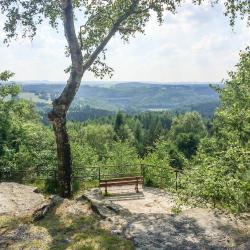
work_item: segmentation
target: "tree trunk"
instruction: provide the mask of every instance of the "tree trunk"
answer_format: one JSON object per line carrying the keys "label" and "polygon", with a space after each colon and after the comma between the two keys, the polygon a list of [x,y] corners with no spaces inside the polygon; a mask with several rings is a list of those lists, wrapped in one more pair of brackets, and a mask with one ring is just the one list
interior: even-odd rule
{"label": "tree trunk", "polygon": [[61,117],[55,118],[53,122],[53,127],[56,139],[57,148],[58,168],[58,176],[59,192],[62,197],[70,197],[72,192],[71,183],[72,168],[71,159],[71,153],[69,139],[66,126],[66,114],[65,114]]}
{"label": "tree trunk", "polygon": [[83,74],[83,60],[81,51],[76,34],[74,24],[74,19],[72,1],[70,0],[61,0],[61,5],[63,17],[64,28],[65,34],[68,44],[70,50],[71,60],[71,67],[70,76],[64,89],[61,94],[58,98],[54,100],[53,105],[52,111],[48,114],[49,119],[52,123],[56,139],[57,148],[58,168],[58,179],[60,195],[63,197],[70,198],[72,194],[71,181],[72,170],[71,153],[69,139],[67,131],[66,122],[66,115],[69,108],[76,94],[80,85]]}

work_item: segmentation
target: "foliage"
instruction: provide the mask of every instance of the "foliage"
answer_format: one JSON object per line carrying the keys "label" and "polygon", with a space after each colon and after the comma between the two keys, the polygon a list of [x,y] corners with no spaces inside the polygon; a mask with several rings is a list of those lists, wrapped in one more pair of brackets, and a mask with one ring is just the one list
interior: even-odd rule
{"label": "foliage", "polygon": [[222,206],[234,212],[244,211],[247,210],[250,202],[249,198],[250,192],[250,188],[249,184],[250,178],[249,172],[250,164],[249,165],[250,160],[249,153],[243,148],[236,144],[228,147],[226,151],[221,151],[218,149],[218,154],[208,155],[203,152],[199,152],[196,161],[195,167],[185,177],[185,185],[184,192],[186,192],[190,195],[189,191],[193,197],[198,197],[204,202],[211,202],[215,205]]}
{"label": "foliage", "polygon": [[138,156],[135,147],[134,147],[127,141],[123,142],[119,141],[118,142],[114,142],[108,154],[107,164],[110,165],[119,165],[117,166],[131,165],[136,164],[138,161]]}
{"label": "foliage", "polygon": [[76,143],[73,142],[71,145],[73,162],[73,167],[79,168],[80,167],[95,165],[98,161],[98,156],[95,150],[90,146],[86,144],[84,145],[80,145]]}
{"label": "foliage", "polygon": [[189,160],[192,156],[196,154],[200,140],[199,136],[193,133],[181,133],[177,135],[175,141],[178,148],[185,156]]}
{"label": "foliage", "polygon": [[250,89],[250,48],[248,48],[244,51],[240,53],[240,62],[236,65],[237,71],[233,72],[229,72],[230,79],[224,82],[226,88],[217,88],[220,96],[221,101],[221,105],[220,109],[216,113],[214,123],[214,132],[215,136],[223,142],[231,141],[232,142],[236,140],[239,141],[242,146],[248,144],[250,136]]}
{"label": "foliage", "polygon": [[[30,102],[17,97],[20,90],[20,87],[14,83],[0,84],[0,157],[0,165],[2,169],[23,169],[21,170],[42,166],[46,168],[50,168],[54,167],[55,161],[55,147],[52,133],[50,129],[45,127],[39,123],[38,115],[34,109],[34,105]],[[12,76],[13,74],[9,73],[1,72],[2,80],[8,80],[7,75]]]}
{"label": "foliage", "polygon": [[159,140],[156,144],[154,150],[145,157],[144,162],[149,166],[145,168],[146,179],[146,183],[156,186],[167,188],[174,188],[175,182],[175,178],[174,169],[179,170],[183,168],[185,164],[185,159],[183,155],[177,150],[175,146],[170,143],[171,142]]}
{"label": "foliage", "polygon": [[99,161],[105,161],[110,147],[113,142],[114,135],[114,131],[110,125],[95,125],[89,124],[86,126],[80,123],[69,123],[69,129],[70,137],[72,142],[73,158],[73,163],[77,161],[82,165],[86,164],[91,165]]}
{"label": "foliage", "polygon": [[201,117],[199,113],[195,112],[188,112],[186,113],[178,116],[173,119],[171,128],[170,133],[172,137],[176,137],[177,134],[184,133],[191,133],[201,137],[203,137],[206,135],[206,131],[205,126]]}
{"label": "foliage", "polygon": [[202,138],[207,135],[207,131],[202,118],[199,113],[195,112],[187,112],[187,113],[177,116],[173,119],[171,128],[169,132],[169,135],[172,140],[177,147],[184,155],[187,159],[191,159],[191,157],[195,155],[201,138]]}
{"label": "foliage", "polygon": [[0,73],[0,81],[6,82],[7,81],[16,74],[14,74],[14,73],[7,70]]}
{"label": "foliage", "polygon": [[249,151],[250,141],[249,131],[250,119],[250,52],[248,49],[240,54],[240,61],[236,67],[237,71],[229,73],[229,79],[225,81],[225,85],[223,89],[218,89],[221,100],[221,106],[217,111],[215,115],[214,122],[213,136],[203,140],[198,151],[197,155],[194,160],[192,169],[187,169],[183,177],[182,182],[183,188],[182,193],[186,197],[194,197],[205,202],[212,202],[216,205],[222,206],[234,212],[246,211],[249,207],[250,203],[250,153]]}
{"label": "foliage", "polygon": [[131,141],[133,140],[133,136],[132,132],[127,124],[125,124],[124,117],[124,115],[120,112],[118,112],[115,119],[114,130],[116,134],[115,139],[119,141],[127,141],[125,140]]}
{"label": "foliage", "polygon": [[[85,42],[85,47],[86,55],[89,55],[90,53],[99,41],[104,39],[107,30],[110,30],[114,21],[123,14],[132,3],[137,3],[135,15],[131,16],[121,27],[119,31],[120,34],[125,41],[127,40],[129,35],[133,36],[136,31],[144,32],[144,27],[150,16],[149,10],[153,10],[157,15],[159,21],[162,22],[163,18],[163,10],[166,10],[175,13],[178,6],[184,2],[180,0],[174,1],[159,0],[157,1],[139,0],[141,1],[129,0],[104,1],[82,0],[72,0],[74,9],[80,9],[85,11],[85,18],[88,20],[84,28]],[[22,0],[15,1],[9,0],[0,0],[1,11],[7,16],[7,18],[4,24],[4,30],[6,34],[6,42],[17,37],[20,26],[21,26],[23,36],[33,37],[36,35],[38,26],[46,19],[48,20],[52,27],[56,28],[58,24],[58,21],[62,19],[61,10],[61,2],[56,0],[48,1],[42,1],[34,0],[30,1]],[[249,0],[240,0],[232,1],[228,0],[224,1],[225,11],[225,15],[229,17],[231,26],[232,26],[239,15],[242,18],[247,17],[249,22]],[[194,0],[193,4],[201,4],[204,0]],[[217,0],[210,2],[214,4],[220,2]]]}

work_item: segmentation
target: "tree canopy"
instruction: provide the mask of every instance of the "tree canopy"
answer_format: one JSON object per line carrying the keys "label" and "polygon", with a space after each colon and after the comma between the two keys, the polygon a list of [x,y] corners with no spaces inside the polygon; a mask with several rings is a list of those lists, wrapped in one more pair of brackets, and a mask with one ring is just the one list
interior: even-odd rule
{"label": "tree canopy", "polygon": [[249,196],[250,198],[250,154],[249,150],[250,146],[250,136],[249,132],[250,118],[250,52],[248,48],[240,53],[240,62],[236,66],[236,70],[229,73],[229,77],[224,83],[224,87],[218,90],[220,95],[221,105],[215,114],[213,125],[213,134],[210,138],[205,138],[201,143],[196,156],[193,162],[193,166],[191,170],[187,170],[183,180],[184,190],[189,196],[198,197],[205,202],[210,201],[216,204],[226,207],[232,211],[242,211],[246,210],[250,203]]}

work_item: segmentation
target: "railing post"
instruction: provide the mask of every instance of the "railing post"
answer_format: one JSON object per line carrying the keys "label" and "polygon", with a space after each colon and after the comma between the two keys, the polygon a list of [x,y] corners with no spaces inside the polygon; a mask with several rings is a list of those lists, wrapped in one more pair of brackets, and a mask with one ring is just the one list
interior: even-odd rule
{"label": "railing post", "polygon": [[144,174],[145,176],[144,169],[144,164],[141,164],[141,174],[143,178],[142,188],[143,187],[144,189]]}
{"label": "railing post", "polygon": [[105,195],[109,194],[107,192],[107,181],[105,181]]}
{"label": "railing post", "polygon": [[176,176],[176,187],[175,188],[177,192],[178,186],[178,172],[179,171],[175,170]]}
{"label": "railing post", "polygon": [[35,174],[37,179],[39,176],[39,165],[37,165],[36,168],[36,173]]}
{"label": "railing post", "polygon": [[139,192],[138,185],[138,179],[140,178],[136,177],[136,186],[135,189],[137,194]]}
{"label": "railing post", "polygon": [[54,178],[56,184],[57,181],[57,170],[54,170]]}
{"label": "railing post", "polygon": [[10,181],[12,178],[13,169],[11,165],[9,175]]}
{"label": "railing post", "polygon": [[99,165],[98,170],[98,176],[99,182],[100,184],[101,176],[101,169]]}

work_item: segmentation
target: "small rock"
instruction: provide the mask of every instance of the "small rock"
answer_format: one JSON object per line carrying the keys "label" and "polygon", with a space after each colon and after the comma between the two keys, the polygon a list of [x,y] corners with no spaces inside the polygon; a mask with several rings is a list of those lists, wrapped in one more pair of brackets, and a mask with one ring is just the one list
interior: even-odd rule
{"label": "small rock", "polygon": [[111,230],[111,234],[121,235],[122,234],[122,230],[116,230],[118,229],[114,230]]}
{"label": "small rock", "polygon": [[59,241],[61,242],[60,243],[66,244],[70,243],[70,240],[68,239],[63,239]]}

